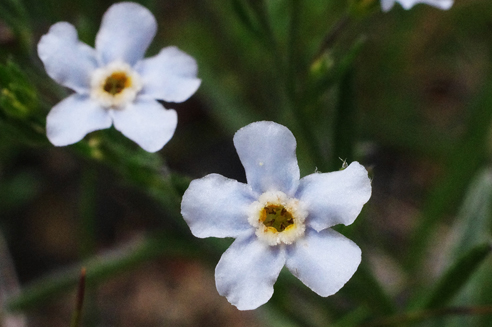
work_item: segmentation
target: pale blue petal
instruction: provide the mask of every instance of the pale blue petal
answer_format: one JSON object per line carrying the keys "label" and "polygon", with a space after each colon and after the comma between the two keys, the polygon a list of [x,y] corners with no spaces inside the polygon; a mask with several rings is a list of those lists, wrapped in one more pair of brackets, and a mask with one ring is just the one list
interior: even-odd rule
{"label": "pale blue petal", "polygon": [[298,186],[300,174],[295,151],[296,149],[296,141],[289,129],[282,125],[273,122],[265,121],[251,123],[237,131],[234,137],[234,144],[245,170],[248,183],[252,187],[254,191],[260,194],[272,190],[281,191],[285,193],[289,196],[293,195]]}
{"label": "pale blue petal", "polygon": [[130,2],[122,2],[113,5],[107,10],[103,17],[100,29],[96,37],[96,49],[100,55],[103,64],[107,64],[113,61],[123,61],[133,66],[138,61],[142,59],[147,49],[156,33],[157,27],[157,23],[154,17],[150,11],[144,7],[136,3]]}
{"label": "pale blue petal", "polygon": [[60,22],[51,26],[48,33],[42,36],[38,44],[38,54],[44,65],[48,75],[58,83],[79,93],[88,93],[90,88],[90,76],[93,70],[97,68],[97,63],[95,50],[83,43],[79,41],[76,29],[70,24],[66,22]]}
{"label": "pale blue petal", "polygon": [[381,6],[383,11],[386,12],[390,10],[394,5],[395,4],[395,0],[381,0]]}
{"label": "pale blue petal", "polygon": [[301,179],[298,190],[295,197],[305,203],[309,214],[306,220],[306,224],[318,231],[338,224],[351,225],[361,211],[363,206],[369,199],[371,195],[371,182],[368,176],[367,170],[357,162],[353,162],[345,170],[327,173],[317,173],[309,175]]}
{"label": "pale blue petal", "polygon": [[254,228],[248,222],[248,209],[250,204],[255,201],[251,188],[246,184],[241,183],[218,174],[211,174],[199,179],[193,180],[184,194],[181,205],[181,212],[185,220],[189,226],[194,236],[202,238],[209,237],[237,237],[241,234]]}
{"label": "pale blue petal", "polygon": [[159,54],[153,57],[142,60],[136,68],[142,78],[144,86],[141,92],[142,95],[147,95],[155,99],[163,100],[169,102],[182,102],[186,100],[193,94],[194,94],[200,85],[201,80],[197,78],[197,64],[194,58],[175,47],[167,47],[161,50]]}
{"label": "pale blue petal", "polygon": [[443,10],[447,10],[451,8],[453,4],[454,0],[420,0],[422,1],[417,1],[419,2],[430,5]]}
{"label": "pale blue petal", "polygon": [[304,238],[298,240],[292,245],[288,247],[286,265],[288,269],[308,287],[321,296],[325,297],[336,293],[353,275],[357,269],[361,261],[361,250],[355,243],[337,232],[329,229],[319,232],[319,233],[307,227]]}
{"label": "pale blue petal", "polygon": [[230,303],[234,305],[240,310],[251,310],[255,309],[268,301],[273,294],[273,286],[281,270],[285,263],[286,257],[284,247],[278,246],[270,246],[258,240],[255,234],[251,234],[247,237],[241,237],[236,240],[222,256],[215,270],[216,286],[219,293],[227,298]]}
{"label": "pale blue petal", "polygon": [[[403,8],[407,10],[411,8],[415,5],[419,3],[430,5],[443,10],[447,10],[450,9],[453,4],[454,0],[396,0],[396,3],[397,2],[401,4]],[[392,0],[390,4],[389,1],[382,0],[381,6],[382,4],[383,11],[388,11],[393,5],[394,4],[395,0]]]}
{"label": "pale blue petal", "polygon": [[91,100],[89,96],[83,95],[75,94],[65,99],[52,108],[47,117],[47,136],[51,143],[57,146],[63,146],[75,143],[79,141],[88,133],[97,130],[109,128],[112,123],[109,113],[97,103]]}
{"label": "pale blue petal", "polygon": [[112,115],[115,128],[127,137],[135,142],[146,151],[151,152],[155,152],[161,149],[172,137],[175,131],[177,124],[177,115],[175,110],[165,108],[157,102],[153,100],[141,99],[137,97],[136,101],[129,104],[125,108],[111,110]]}

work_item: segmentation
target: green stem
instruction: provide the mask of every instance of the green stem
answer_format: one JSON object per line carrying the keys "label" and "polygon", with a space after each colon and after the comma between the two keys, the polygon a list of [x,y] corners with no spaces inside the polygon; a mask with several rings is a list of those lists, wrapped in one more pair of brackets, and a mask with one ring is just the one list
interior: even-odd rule
{"label": "green stem", "polygon": [[[82,169],[79,204],[79,222],[80,226],[79,231],[79,253],[82,260],[92,257],[97,251],[96,203],[97,191],[97,170],[92,162],[87,162]],[[85,295],[86,308],[90,320],[97,318],[96,294],[93,290]],[[77,323],[72,327],[79,327],[81,316],[81,309],[74,312],[73,323]],[[80,285],[79,283],[79,292],[81,292]],[[85,284],[85,275],[84,282]]]}
{"label": "green stem", "polygon": [[83,168],[81,183],[81,190],[79,206],[79,218],[80,226],[79,249],[81,258],[87,258],[94,254],[96,250],[96,235],[95,202],[96,192],[97,174],[95,169],[90,164]]}
{"label": "green stem", "polygon": [[101,162],[120,174],[124,179],[148,194],[161,204],[167,215],[182,232],[189,233],[189,229],[183,220],[180,213],[181,194],[178,191],[174,183],[172,174],[162,174],[166,170],[164,164],[158,154],[154,154],[148,153],[142,150],[129,149],[118,142],[118,140],[112,140],[111,131],[106,131],[105,138],[98,145],[99,140],[92,143],[90,139],[86,142],[80,142],[72,146],[78,154],[88,159]]}
{"label": "green stem", "polygon": [[297,82],[299,78],[298,73],[298,68],[300,61],[298,50],[300,20],[302,9],[302,2],[298,0],[291,0],[291,14],[289,40],[288,44],[287,71],[285,82],[285,90],[287,94],[287,104],[288,108],[293,114],[299,127],[299,131],[302,132],[312,158],[320,170],[325,171],[328,169],[325,158],[323,156],[319,141],[316,136],[312,124],[312,120],[306,115],[305,106],[298,94]]}
{"label": "green stem", "polygon": [[190,246],[190,241],[185,241],[181,238],[164,234],[151,236],[134,242],[117,249],[84,261],[69,268],[41,279],[25,287],[19,295],[8,298],[5,302],[5,310],[13,312],[35,308],[38,304],[53,298],[69,289],[73,289],[77,284],[79,280],[80,267],[86,267],[86,284],[90,286],[114,276],[119,273],[133,269],[141,263],[151,260],[164,255],[169,256],[198,255],[197,251]]}
{"label": "green stem", "polygon": [[282,72],[283,62],[283,58],[280,51],[279,46],[274,33],[269,19],[265,2],[264,0],[259,2],[253,1],[251,7],[255,13],[260,24],[264,32],[266,42],[269,46],[269,48],[272,54],[274,61],[279,69],[277,69],[278,72]]}
{"label": "green stem", "polygon": [[354,74],[353,69],[349,68],[342,78],[338,90],[338,101],[336,113],[334,118],[332,150],[331,157],[330,170],[339,170],[342,165],[342,161],[350,162],[355,160],[354,153],[354,144],[356,137],[356,107],[354,99],[355,97],[353,87]]}
{"label": "green stem", "polygon": [[291,16],[289,32],[288,52],[287,63],[287,74],[286,79],[287,91],[291,96],[296,97],[297,92],[296,88],[297,72],[297,66],[299,61],[299,57],[297,49],[298,45],[299,35],[299,29],[301,9],[301,2],[298,0],[291,0]]}
{"label": "green stem", "polygon": [[349,24],[351,22],[350,18],[352,18],[347,14],[338,20],[325,36],[318,49],[311,63],[313,63],[328,49],[333,46],[333,45],[341,34]]}
{"label": "green stem", "polygon": [[296,119],[297,123],[298,124],[306,142],[306,146],[307,146],[312,158],[320,171],[329,171],[329,167],[322,153],[321,147],[320,143],[315,134],[313,126],[313,123],[303,109],[304,108],[296,97],[295,99],[291,99],[292,101],[290,107],[291,111]]}
{"label": "green stem", "polygon": [[264,43],[271,56],[271,61],[274,66],[274,76],[277,82],[278,87],[276,95],[280,104],[280,108],[288,109],[289,105],[289,101],[288,92],[284,89],[288,83],[285,83],[288,73],[285,72],[288,71],[286,60],[281,51],[276,37],[270,22],[265,0],[259,0],[257,1],[252,1],[251,6],[256,16],[258,22],[263,33],[263,37],[259,40]]}

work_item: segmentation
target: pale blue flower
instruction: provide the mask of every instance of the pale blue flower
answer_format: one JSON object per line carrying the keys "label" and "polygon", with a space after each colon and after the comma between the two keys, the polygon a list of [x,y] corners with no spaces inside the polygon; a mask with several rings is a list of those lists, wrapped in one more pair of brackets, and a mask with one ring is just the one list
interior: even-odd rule
{"label": "pale blue flower", "polygon": [[453,4],[454,0],[381,0],[382,11],[389,11],[393,7],[396,2],[400,3],[403,8],[407,10],[414,6],[416,4],[421,3],[430,5],[443,10],[449,10]]}
{"label": "pale blue flower", "polygon": [[354,274],[361,260],[361,251],[356,244],[330,228],[337,224],[349,225],[354,221],[371,195],[371,185],[366,169],[356,161],[341,171],[326,173],[314,173],[301,179],[295,152],[296,141],[292,133],[285,127],[276,123],[263,121],[250,124],[237,132],[234,137],[234,144],[246,172],[247,185],[214,173],[192,182],[183,197],[181,208],[183,216],[195,237],[232,237],[237,239],[222,256],[216,268],[215,275],[218,292],[241,310],[255,309],[269,300],[273,293],[273,286],[284,265],[306,285],[321,296],[328,296],[337,292]]}
{"label": "pale blue flower", "polygon": [[49,76],[60,84],[77,92],[53,107],[47,118],[47,137],[55,146],[62,146],[78,142],[88,133],[96,130],[108,128],[114,123],[115,128],[149,152],[155,152],[162,148],[173,136],[177,123],[177,115],[174,110],[165,108],[154,99],[172,102],[182,102],[189,98],[198,88],[201,81],[197,77],[197,65],[195,59],[174,47],[167,47],[151,58],[142,59],[157,30],[157,23],[151,12],[139,4],[130,2],[122,2],[111,6],[104,15],[100,29],[96,37],[94,49],[79,41],[76,29],[68,22],[60,22],[53,25],[47,34],[42,37],[38,45],[38,53]]}

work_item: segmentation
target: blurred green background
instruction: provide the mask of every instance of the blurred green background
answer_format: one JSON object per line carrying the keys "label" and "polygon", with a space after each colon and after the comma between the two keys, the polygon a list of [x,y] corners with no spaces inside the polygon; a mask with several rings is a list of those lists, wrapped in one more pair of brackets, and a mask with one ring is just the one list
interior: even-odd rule
{"label": "blurred green background", "polygon": [[[113,1],[0,0],[0,229],[4,242],[0,242],[0,300],[4,308],[0,314],[4,326],[69,326],[74,307],[79,267],[88,266],[88,289],[82,326],[492,326],[492,263],[490,253],[492,182],[491,159],[492,77],[490,68],[492,44],[492,2],[485,0],[458,0],[448,12],[420,4],[406,12],[397,4],[389,13],[381,13],[378,1],[362,0],[199,0],[137,1],[155,13],[159,30],[146,56],[154,55],[164,46],[175,45],[196,59],[202,84],[197,93],[184,103],[163,103],[178,112],[178,127],[172,140],[157,154],[146,153],[113,129],[93,132],[78,144],[57,149],[47,141],[44,130],[45,118],[50,108],[70,93],[48,78],[36,53],[36,44],[54,22],[67,21],[76,26],[80,39],[92,46],[103,14]],[[289,127],[297,138],[301,176],[340,169],[343,161],[359,161],[367,167],[373,180],[373,195],[354,225],[337,229],[361,246],[364,261],[355,275],[339,293],[326,299],[318,296],[285,271],[281,274],[271,301],[256,311],[240,312],[216,292],[213,274],[219,256],[232,240],[194,239],[179,214],[179,200],[190,180],[213,172],[245,182],[245,175],[232,143],[234,132],[248,123],[259,120],[272,120]]]}

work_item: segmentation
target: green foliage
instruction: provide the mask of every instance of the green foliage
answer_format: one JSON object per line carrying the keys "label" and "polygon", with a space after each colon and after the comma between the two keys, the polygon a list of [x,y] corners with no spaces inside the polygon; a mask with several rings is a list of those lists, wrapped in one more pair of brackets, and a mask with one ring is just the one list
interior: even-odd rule
{"label": "green foliage", "polygon": [[[176,135],[160,153],[146,153],[114,129],[93,132],[77,143],[53,153],[44,131],[47,111],[69,93],[49,80],[35,54],[36,41],[55,22],[63,20],[76,25],[81,40],[93,45],[103,12],[112,1],[65,2],[61,1],[7,0],[0,3],[0,193],[3,231],[15,249],[16,218],[23,207],[28,208],[46,192],[35,168],[17,164],[34,150],[68,157],[76,165],[78,192],[76,208],[78,239],[73,241],[82,247],[74,264],[34,280],[4,302],[5,313],[38,309],[76,286],[81,265],[87,267],[87,284],[94,287],[154,259],[185,259],[201,262],[210,272],[232,240],[199,240],[192,237],[180,214],[180,200],[192,179],[213,172],[243,173],[231,158],[232,136],[238,129],[256,120],[274,120],[289,127],[296,137],[301,174],[339,170],[343,161],[359,160],[369,168],[373,182],[373,197],[356,223],[336,230],[349,235],[363,249],[362,263],[352,280],[336,295],[328,298],[319,297],[288,273],[281,273],[271,302],[255,313],[263,326],[407,326],[419,321],[424,326],[491,326],[492,319],[477,308],[492,304],[492,262],[490,257],[492,228],[492,194],[490,130],[492,123],[492,82],[490,66],[492,43],[488,32],[492,3],[484,0],[444,12],[421,4],[406,12],[397,3],[390,13],[380,13],[380,0],[321,1],[317,0],[253,0],[160,2],[151,0],[139,1],[153,11],[160,25],[151,53],[164,46],[174,44],[197,59],[202,84],[196,97],[183,105],[165,103],[165,107],[176,108],[180,116]],[[103,242],[98,239],[96,215],[101,206],[98,194],[103,179],[100,169],[117,177],[111,190],[138,190],[162,218],[155,232],[153,225],[141,229],[142,240],[105,255],[94,255]],[[13,33],[3,42],[2,33]],[[131,203],[125,203],[125,210],[132,211]],[[434,271],[443,271],[436,279]]]}
{"label": "green foliage", "polygon": [[492,250],[492,246],[489,242],[485,244],[481,244],[473,248],[455,262],[444,274],[436,284],[433,290],[423,303],[422,307],[426,309],[431,309],[441,307],[445,305],[460,291],[461,291],[464,285],[472,276],[488,256]]}
{"label": "green foliage", "polygon": [[26,76],[14,62],[10,60],[4,65],[0,65],[0,85],[1,89],[0,100],[0,106],[5,116],[21,120],[33,115],[38,107],[38,101],[37,92]]}
{"label": "green foliage", "polygon": [[38,95],[37,91],[25,73],[10,59],[5,65],[0,65],[0,125],[3,126],[0,134],[12,139],[17,139],[21,138],[24,142],[33,143],[42,143],[46,142],[44,126],[44,118],[41,117],[42,113],[40,109]]}

